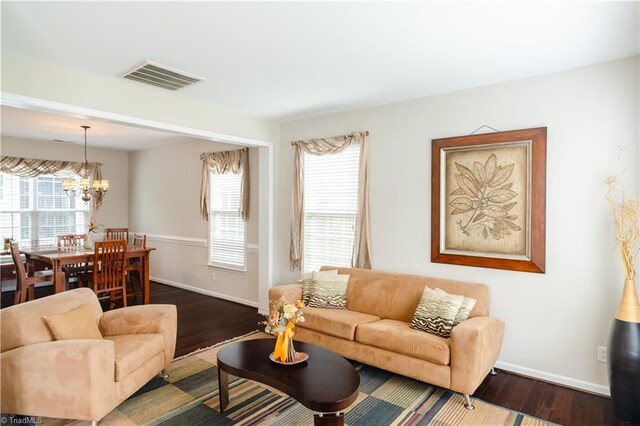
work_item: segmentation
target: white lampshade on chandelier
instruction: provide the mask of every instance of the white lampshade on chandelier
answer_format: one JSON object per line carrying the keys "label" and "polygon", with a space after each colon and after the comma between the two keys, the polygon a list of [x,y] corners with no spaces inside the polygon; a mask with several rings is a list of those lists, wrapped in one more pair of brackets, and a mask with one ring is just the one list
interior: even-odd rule
{"label": "white lampshade on chandelier", "polygon": [[81,196],[81,199],[86,202],[90,201],[92,196],[95,197],[97,196],[102,197],[109,189],[109,184],[108,180],[94,180],[92,184],[90,184],[89,173],[89,166],[87,158],[87,131],[91,126],[81,126],[84,130],[84,166],[79,181],[74,179],[64,179],[62,183],[62,187],[65,193],[70,197]]}

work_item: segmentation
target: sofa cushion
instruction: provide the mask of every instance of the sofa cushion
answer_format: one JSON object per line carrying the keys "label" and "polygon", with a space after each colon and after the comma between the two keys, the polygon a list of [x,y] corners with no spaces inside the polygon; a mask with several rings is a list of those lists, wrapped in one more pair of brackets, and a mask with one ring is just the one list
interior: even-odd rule
{"label": "sofa cushion", "polygon": [[349,275],[334,275],[324,278],[319,277],[324,273],[313,272],[313,283],[311,286],[311,293],[307,305],[311,307],[333,309],[346,309],[346,296],[349,279]]}
{"label": "sofa cushion", "polygon": [[323,333],[328,335],[354,341],[356,328],[360,325],[380,320],[377,316],[346,310],[328,309],[316,308],[305,306],[303,310],[305,321],[296,324],[296,327],[300,327]]}
{"label": "sofa cushion", "polygon": [[93,308],[89,303],[85,303],[80,306],[67,312],[45,316],[43,318],[51,330],[55,340],[90,339],[102,339],[102,335],[99,331]]}
{"label": "sofa cushion", "polygon": [[359,325],[356,332],[356,341],[365,344],[409,356],[420,359],[440,365],[449,365],[450,361],[450,351],[449,340],[444,338],[410,328],[409,323],[400,321],[387,319]]}
{"label": "sofa cushion", "polygon": [[489,316],[489,289],[487,285],[448,280],[439,278],[384,272],[358,268],[340,268],[324,266],[320,270],[338,269],[338,274],[349,274],[350,278],[347,293],[347,304],[346,309],[378,316],[382,318],[410,322],[421,297],[424,287],[439,288],[450,294],[455,294],[476,299],[477,302],[471,312],[470,317],[481,316]]}
{"label": "sofa cushion", "polygon": [[115,360],[115,381],[121,381],[138,368],[144,364],[157,354],[163,352],[164,348],[164,342],[163,337],[159,334],[127,334],[129,335],[107,336],[103,337],[114,342]]}
{"label": "sofa cushion", "polygon": [[453,326],[454,319],[464,300],[464,296],[451,295],[439,289],[433,289],[426,287],[416,309],[412,320],[410,326],[415,329],[424,331],[442,337],[446,338],[450,337],[451,330]]}

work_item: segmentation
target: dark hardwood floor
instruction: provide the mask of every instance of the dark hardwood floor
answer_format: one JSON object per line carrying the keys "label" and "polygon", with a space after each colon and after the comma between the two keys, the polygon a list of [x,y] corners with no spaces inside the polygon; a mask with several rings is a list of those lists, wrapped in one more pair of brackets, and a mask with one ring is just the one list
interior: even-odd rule
{"label": "dark hardwood floor", "polygon": [[[495,376],[488,376],[477,390],[473,396],[493,404],[519,411],[546,420],[565,425],[610,425],[627,426],[631,424],[615,419],[610,399],[531,379],[501,371]],[[257,314],[257,309],[156,283],[151,283],[151,302],[175,304],[178,310],[178,322],[176,356],[185,355],[195,350],[209,346],[258,329],[258,323],[263,318]],[[2,307],[11,305],[13,300],[13,292],[4,292],[2,296]],[[37,288],[36,297],[43,297],[53,292],[51,287]]]}

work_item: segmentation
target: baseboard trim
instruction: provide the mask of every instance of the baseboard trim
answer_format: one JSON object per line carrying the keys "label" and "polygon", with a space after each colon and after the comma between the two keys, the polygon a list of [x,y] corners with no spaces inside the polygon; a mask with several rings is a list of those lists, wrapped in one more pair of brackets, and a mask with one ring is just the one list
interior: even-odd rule
{"label": "baseboard trim", "polygon": [[551,373],[546,372],[529,368],[514,364],[498,361],[494,364],[496,368],[527,377],[541,380],[547,382],[556,384],[571,388],[609,397],[610,395],[610,391],[608,387],[601,385]]}
{"label": "baseboard trim", "polygon": [[252,307],[257,308],[259,307],[259,303],[223,294],[200,288],[155,277],[150,277],[149,279],[156,282],[179,288],[201,294],[233,302]]}

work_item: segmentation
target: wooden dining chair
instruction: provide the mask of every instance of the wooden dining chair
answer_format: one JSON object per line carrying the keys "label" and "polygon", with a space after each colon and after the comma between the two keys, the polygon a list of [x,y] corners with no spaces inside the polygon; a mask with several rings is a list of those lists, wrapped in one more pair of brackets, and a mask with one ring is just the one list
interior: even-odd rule
{"label": "wooden dining chair", "polygon": [[[59,251],[84,251],[84,243],[86,239],[86,234],[66,234],[57,236],[57,246]],[[88,263],[78,263],[74,264],[70,264],[63,267],[68,285],[73,281],[76,281],[79,285],[78,275],[84,273],[90,272],[90,268]]]}
{"label": "wooden dining chair", "polygon": [[57,244],[58,250],[63,251],[74,251],[83,249],[84,243],[86,239],[86,234],[66,234],[64,235],[58,235],[57,240]]}
{"label": "wooden dining chair", "polygon": [[106,228],[105,233],[105,240],[124,240],[128,245],[129,239],[129,233],[128,228]]}
{"label": "wooden dining chair", "polygon": [[110,301],[110,305],[114,305],[116,298],[116,293],[121,291],[123,306],[127,307],[126,280],[126,264],[127,242],[124,240],[110,240],[95,243],[93,261],[93,273],[81,274],[79,277],[82,284],[89,284],[99,298],[106,293]]}
{"label": "wooden dining chair", "polygon": [[28,274],[25,265],[22,261],[20,254],[19,243],[12,241],[10,244],[11,253],[15,268],[17,281],[14,302],[14,304],[18,304],[35,299],[35,284],[42,282],[52,281],[52,276],[49,271],[34,272],[33,274]]}
{"label": "wooden dining chair", "polygon": [[[140,258],[132,258],[128,260],[127,267],[127,280],[132,292],[136,296],[141,295],[144,301],[144,287],[142,282],[143,264]],[[146,234],[134,233],[132,246],[135,248],[146,248]],[[137,288],[135,287],[132,279],[135,274],[138,277]]]}

